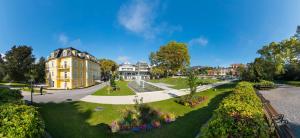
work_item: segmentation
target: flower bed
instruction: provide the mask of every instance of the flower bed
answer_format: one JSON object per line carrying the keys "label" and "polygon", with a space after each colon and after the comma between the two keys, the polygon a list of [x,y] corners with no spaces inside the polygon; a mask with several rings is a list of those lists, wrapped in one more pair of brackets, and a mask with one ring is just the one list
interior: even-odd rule
{"label": "flower bed", "polygon": [[150,130],[154,128],[160,128],[162,124],[167,124],[172,122],[175,121],[175,115],[171,113],[163,113],[159,111],[152,108],[145,104],[137,105],[135,109],[127,109],[125,110],[123,118],[120,120],[112,122],[111,127],[110,125],[112,133],[119,132],[126,132],[130,131],[134,132],[145,131]]}
{"label": "flower bed", "polygon": [[188,95],[184,95],[186,96],[183,96],[176,100],[176,102],[185,106],[195,107],[196,106],[205,101],[208,97],[206,96]]}

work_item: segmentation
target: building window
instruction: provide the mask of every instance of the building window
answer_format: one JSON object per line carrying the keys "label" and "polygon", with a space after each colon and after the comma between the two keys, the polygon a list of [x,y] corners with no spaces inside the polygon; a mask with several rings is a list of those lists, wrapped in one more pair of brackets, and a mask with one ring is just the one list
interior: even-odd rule
{"label": "building window", "polygon": [[64,72],[64,77],[67,78],[67,72]]}
{"label": "building window", "polygon": [[63,56],[67,56],[67,51],[65,49],[63,52]]}
{"label": "building window", "polygon": [[54,76],[54,72],[51,72],[51,75]]}
{"label": "building window", "polygon": [[67,68],[67,61],[64,61],[64,68]]}
{"label": "building window", "polygon": [[52,60],[51,65],[53,68],[54,66],[54,64]]}

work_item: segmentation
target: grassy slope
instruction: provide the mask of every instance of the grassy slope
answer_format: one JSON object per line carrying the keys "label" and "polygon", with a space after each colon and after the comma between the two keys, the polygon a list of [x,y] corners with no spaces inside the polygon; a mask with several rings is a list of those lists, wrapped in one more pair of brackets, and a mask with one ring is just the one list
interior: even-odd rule
{"label": "grassy slope", "polygon": [[132,95],[136,94],[128,87],[128,82],[124,81],[116,81],[118,87],[120,87],[120,90],[114,91],[109,93],[107,90],[107,88],[110,86],[103,87],[105,88],[100,89],[94,93],[93,94],[93,95],[104,96],[115,96],[128,95]]}
{"label": "grassy slope", "polygon": [[[53,137],[116,137],[150,137],[148,138],[157,137],[170,137],[175,138],[184,137],[188,138],[191,137],[195,137],[201,126],[211,117],[213,110],[217,108],[218,104],[231,90],[234,86],[234,84],[221,86],[216,90],[218,91],[209,90],[196,94],[201,95],[205,95],[209,97],[209,100],[201,104],[195,108],[186,107],[176,103],[174,98],[158,102],[150,103],[151,106],[165,112],[172,112],[178,117],[176,121],[168,125],[164,125],[161,129],[155,129],[151,131],[138,133],[118,134],[110,134],[109,126],[113,120],[120,119],[122,111],[126,108],[132,108],[132,105],[109,105],[81,102],[59,103],[61,104],[51,103],[43,104],[39,105],[41,113],[46,123],[46,127],[47,129]],[[104,107],[104,111],[93,111],[98,106]]]}
{"label": "grassy slope", "polygon": [[[176,89],[181,89],[188,88],[187,82],[187,78],[164,78],[160,79],[150,80],[150,82],[157,83],[164,83],[172,85],[175,85],[170,87]],[[200,81],[204,82],[211,83],[217,82],[217,80],[211,79],[203,79]]]}
{"label": "grassy slope", "polygon": [[283,81],[282,83],[294,86],[299,87],[300,87],[300,81]]}

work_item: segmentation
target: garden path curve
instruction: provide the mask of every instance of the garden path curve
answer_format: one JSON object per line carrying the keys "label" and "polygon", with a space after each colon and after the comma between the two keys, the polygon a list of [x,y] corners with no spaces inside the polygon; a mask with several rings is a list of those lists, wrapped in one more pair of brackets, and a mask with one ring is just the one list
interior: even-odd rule
{"label": "garden path curve", "polygon": [[[189,90],[187,89],[182,89],[178,90],[169,88],[169,89],[161,91],[149,92],[137,93],[136,95],[124,96],[102,96],[88,95],[81,99],[80,100],[82,101],[94,103],[109,104],[134,104],[134,99],[138,98],[138,99],[142,98],[143,99],[143,103],[147,103],[154,102],[158,101],[165,100],[176,97],[185,95],[189,93]],[[225,84],[230,82],[232,81],[221,81],[223,82],[218,82],[213,84],[198,86],[197,92],[201,92],[208,89]],[[155,85],[158,87],[159,87],[159,85]]]}

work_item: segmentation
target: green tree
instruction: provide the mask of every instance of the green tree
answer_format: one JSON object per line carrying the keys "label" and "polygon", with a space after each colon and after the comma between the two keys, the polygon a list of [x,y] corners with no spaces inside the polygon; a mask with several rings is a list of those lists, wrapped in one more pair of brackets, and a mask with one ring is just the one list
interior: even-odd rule
{"label": "green tree", "polygon": [[107,81],[109,78],[110,74],[116,71],[118,67],[117,63],[112,60],[108,59],[100,59],[99,61],[98,59],[100,66],[101,74],[102,80],[103,80]]}
{"label": "green tree", "polygon": [[5,75],[4,65],[4,61],[2,56],[0,53],[0,83],[2,81]]}
{"label": "green tree", "polygon": [[152,67],[150,71],[150,73],[152,77],[152,78],[156,79],[159,78],[164,75],[164,70],[158,67]]}
{"label": "green tree", "polygon": [[183,71],[189,66],[190,62],[190,57],[187,46],[185,43],[181,43],[173,41],[171,42],[170,42],[166,45],[160,47],[159,51],[158,51],[155,53],[152,52],[149,57],[151,64],[156,66],[164,70],[166,76],[172,75],[180,71]]}
{"label": "green tree", "polygon": [[25,82],[27,79],[25,75],[27,73],[29,73],[30,69],[32,66],[35,60],[34,56],[32,54],[32,48],[28,46],[24,45],[20,46],[13,46],[10,50],[6,52],[5,57],[6,60],[4,64],[5,66],[5,70],[9,77],[12,81],[23,82]]}
{"label": "green tree", "polygon": [[196,93],[197,89],[197,87],[199,84],[199,80],[194,71],[189,71],[188,76],[187,83],[190,89],[190,95],[192,96]]}
{"label": "green tree", "polygon": [[45,67],[46,59],[43,57],[40,58],[38,63],[34,65],[34,69],[36,73],[36,75],[35,82],[42,83],[46,82],[45,81]]}

